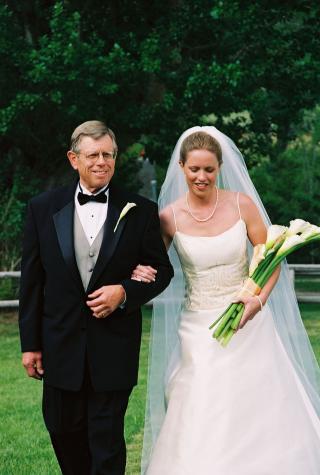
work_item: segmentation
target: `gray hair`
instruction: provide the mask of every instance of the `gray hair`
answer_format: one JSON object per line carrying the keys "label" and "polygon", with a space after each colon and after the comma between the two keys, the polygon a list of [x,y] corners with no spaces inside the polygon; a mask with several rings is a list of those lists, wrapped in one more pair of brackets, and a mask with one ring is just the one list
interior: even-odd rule
{"label": "gray hair", "polygon": [[114,132],[109,128],[101,121],[94,120],[92,121],[87,121],[81,124],[76,128],[72,134],[71,139],[70,149],[75,153],[80,153],[79,145],[82,137],[87,136],[91,137],[96,140],[106,135],[110,137],[112,141],[114,150],[114,157],[116,157],[118,149]]}

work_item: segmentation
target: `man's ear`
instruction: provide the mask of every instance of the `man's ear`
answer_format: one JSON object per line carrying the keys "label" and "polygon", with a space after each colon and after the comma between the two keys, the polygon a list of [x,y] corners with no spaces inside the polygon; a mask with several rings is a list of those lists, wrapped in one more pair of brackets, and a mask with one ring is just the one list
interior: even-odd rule
{"label": "man's ear", "polygon": [[74,151],[69,150],[67,153],[67,156],[71,165],[74,170],[78,170],[78,158]]}

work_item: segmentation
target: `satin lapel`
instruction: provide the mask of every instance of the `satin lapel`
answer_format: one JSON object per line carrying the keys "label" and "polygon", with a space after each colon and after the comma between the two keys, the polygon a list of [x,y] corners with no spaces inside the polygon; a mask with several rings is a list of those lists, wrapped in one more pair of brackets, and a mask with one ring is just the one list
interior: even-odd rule
{"label": "satin lapel", "polygon": [[114,229],[119,218],[121,212],[127,201],[118,196],[118,195],[111,187],[108,208],[107,218],[104,225],[104,233],[99,255],[90,280],[87,291],[89,293],[91,292],[97,280],[113,255],[125,225],[126,220],[126,216],[120,221],[115,232]]}
{"label": "satin lapel", "polygon": [[74,249],[74,235],[73,231],[74,213],[74,203],[73,199],[69,203],[56,213],[53,216],[55,227],[57,234],[58,240],[61,250],[64,259],[77,285],[83,288],[83,286],[76,262],[75,258]]}

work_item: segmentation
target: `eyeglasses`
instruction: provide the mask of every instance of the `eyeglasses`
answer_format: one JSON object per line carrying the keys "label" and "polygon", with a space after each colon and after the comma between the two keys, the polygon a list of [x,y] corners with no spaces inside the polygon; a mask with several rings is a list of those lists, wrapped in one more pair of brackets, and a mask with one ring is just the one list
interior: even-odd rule
{"label": "eyeglasses", "polygon": [[83,154],[83,155],[88,162],[92,163],[96,163],[100,157],[101,155],[105,162],[106,161],[114,160],[116,157],[116,153],[112,152],[105,152],[101,151],[97,152],[89,153],[87,154],[83,152],[79,152],[77,155]]}

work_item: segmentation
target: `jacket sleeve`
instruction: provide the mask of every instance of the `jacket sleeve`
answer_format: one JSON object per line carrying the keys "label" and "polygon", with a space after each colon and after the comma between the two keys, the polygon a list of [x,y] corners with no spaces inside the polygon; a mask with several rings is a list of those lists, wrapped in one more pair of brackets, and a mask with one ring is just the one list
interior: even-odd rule
{"label": "jacket sleeve", "polygon": [[41,323],[43,311],[43,299],[44,291],[45,273],[41,262],[38,235],[31,203],[29,203],[28,208],[24,234],[21,267],[20,291],[19,302],[19,323],[21,346],[22,352],[31,351],[40,351],[42,347],[41,340]]}
{"label": "jacket sleeve", "polygon": [[125,307],[128,313],[151,300],[159,294],[168,286],[173,275],[173,269],[169,260],[164,243],[161,236],[160,229],[160,224],[158,212],[156,205],[150,216],[150,218],[143,234],[139,259],[139,263],[145,265],[149,265],[156,269],[157,273],[155,282],[149,283],[140,282],[130,279],[124,279],[121,283],[125,290],[126,294],[126,300]]}

